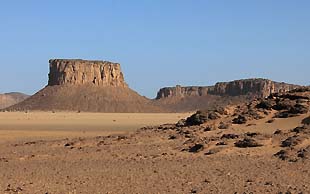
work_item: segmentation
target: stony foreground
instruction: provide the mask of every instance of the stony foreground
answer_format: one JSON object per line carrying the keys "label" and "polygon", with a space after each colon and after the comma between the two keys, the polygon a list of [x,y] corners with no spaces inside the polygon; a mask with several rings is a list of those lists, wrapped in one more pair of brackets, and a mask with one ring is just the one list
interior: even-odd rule
{"label": "stony foreground", "polygon": [[217,151],[210,152],[210,148],[206,147],[197,153],[182,151],[185,139],[179,137],[175,139],[171,138],[172,129],[165,132],[156,134],[151,131],[141,131],[131,135],[89,138],[37,141],[1,146],[0,173],[0,187],[1,193],[137,193],[249,193],[290,193],[310,193],[309,182],[310,159],[305,158],[295,161],[282,160],[273,155],[282,149],[278,143],[272,143],[270,139],[264,140],[264,146],[249,148],[239,148],[232,145],[238,140],[228,140],[226,145],[219,145]]}
{"label": "stony foreground", "polygon": [[7,193],[174,193],[299,193],[310,193],[310,116],[309,111],[310,99],[309,90],[301,90],[281,95],[272,95],[268,99],[256,100],[251,103],[209,111],[200,111],[185,120],[181,120],[176,124],[168,124],[151,127],[145,127],[129,134],[91,137],[28,141],[4,143],[0,144],[0,193]]}

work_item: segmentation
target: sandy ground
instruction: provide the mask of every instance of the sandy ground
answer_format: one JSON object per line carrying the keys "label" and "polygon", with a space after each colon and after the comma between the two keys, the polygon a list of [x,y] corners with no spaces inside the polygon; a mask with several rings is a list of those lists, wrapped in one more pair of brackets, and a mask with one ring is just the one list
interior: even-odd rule
{"label": "sandy ground", "polygon": [[173,123],[189,115],[191,113],[178,113],[174,114],[158,113],[94,113],[57,112],[56,113],[48,112],[30,112],[26,113],[22,112],[0,112],[0,142],[42,139],[83,137],[107,135],[131,132],[143,126],[156,125],[167,123]]}
{"label": "sandy ground", "polygon": [[[63,194],[88,193],[92,194],[133,193],[149,194],[158,193],[221,193],[225,194],[276,193],[310,193],[310,163],[308,159],[304,159],[293,162],[283,161],[273,155],[282,149],[279,144],[291,134],[290,130],[300,125],[302,120],[310,114],[284,119],[276,119],[271,123],[265,122],[271,119],[272,115],[263,119],[250,121],[246,124],[233,125],[228,129],[219,129],[211,131],[203,131],[204,125],[196,128],[183,128],[178,131],[174,128],[155,127],[143,130],[134,130],[139,127],[167,123],[174,123],[190,114],[116,114],[81,113],[0,113],[0,193],[51,194]],[[254,138],[261,143],[262,147],[244,148],[238,148],[233,145],[239,139],[227,139],[226,145],[215,146],[222,141],[220,137],[224,134],[237,134],[241,137],[246,132],[256,132],[261,133]],[[198,142],[203,141],[207,142],[203,150],[195,154],[184,150],[191,141]],[[310,144],[309,139],[305,140],[291,150],[298,150]],[[278,128],[283,131],[283,135],[273,135]],[[232,118],[223,118],[227,120]]]}

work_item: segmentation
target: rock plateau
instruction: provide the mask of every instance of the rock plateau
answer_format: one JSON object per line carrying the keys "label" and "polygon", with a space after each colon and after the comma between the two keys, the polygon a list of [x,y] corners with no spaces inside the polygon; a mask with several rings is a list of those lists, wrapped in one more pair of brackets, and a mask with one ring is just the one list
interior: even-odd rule
{"label": "rock plateau", "polygon": [[296,88],[301,86],[291,84],[283,83],[273,81],[266,79],[257,78],[253,79],[249,79],[237,80],[229,82],[221,82],[217,83],[213,86],[193,86],[183,87],[179,85],[175,87],[167,87],[160,89],[157,95],[155,103],[167,107],[172,110],[177,111],[190,111],[200,109],[206,109],[213,108],[217,106],[225,106],[231,104],[235,104],[243,102],[252,100],[256,98],[263,98],[268,96],[273,93],[281,93],[289,91]]}

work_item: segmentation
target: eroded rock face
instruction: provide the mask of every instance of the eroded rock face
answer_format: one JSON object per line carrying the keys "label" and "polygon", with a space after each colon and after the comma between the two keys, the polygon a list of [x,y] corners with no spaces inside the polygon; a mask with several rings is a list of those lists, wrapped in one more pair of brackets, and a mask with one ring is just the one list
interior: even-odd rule
{"label": "eroded rock face", "polygon": [[201,87],[195,86],[187,87],[183,87],[179,85],[175,86],[177,87],[169,87],[161,88],[157,95],[156,99],[166,98],[173,97],[177,97],[196,96],[203,96],[207,95],[209,91],[213,89],[213,87]]}
{"label": "eroded rock face", "polygon": [[218,95],[225,95],[232,96],[245,95],[250,93],[259,97],[266,97],[273,93],[286,92],[295,88],[299,86],[295,85],[284,83],[275,82],[267,79],[245,79],[243,80],[237,80],[230,82],[221,82],[216,84],[214,88],[213,94]]}
{"label": "eroded rock face", "polygon": [[88,84],[92,84],[100,86],[110,86],[127,87],[123,74],[121,70],[120,64],[106,61],[94,61],[75,59],[71,60],[63,59],[54,59],[49,61],[50,65],[50,69],[48,85],[50,86],[57,85],[71,84],[76,85]]}
{"label": "eroded rock face", "polygon": [[199,96],[205,96],[209,94],[211,95],[226,96],[233,96],[248,95],[250,94],[257,97],[266,97],[273,93],[285,92],[296,88],[300,86],[285,83],[281,83],[272,81],[267,79],[245,79],[243,80],[237,80],[229,82],[220,82],[215,84],[215,86],[204,86],[200,87],[196,86],[184,87],[179,86],[162,88],[158,93],[156,99],[175,97]]}

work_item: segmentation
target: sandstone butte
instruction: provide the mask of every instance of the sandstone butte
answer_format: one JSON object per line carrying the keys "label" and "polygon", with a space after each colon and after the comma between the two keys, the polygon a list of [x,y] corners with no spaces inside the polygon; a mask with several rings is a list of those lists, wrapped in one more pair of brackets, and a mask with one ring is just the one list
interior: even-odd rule
{"label": "sandstone butte", "polygon": [[95,61],[76,59],[53,59],[49,61],[50,70],[48,83],[47,86],[26,100],[10,107],[6,110],[13,111],[40,110],[45,111],[76,111],[99,112],[177,112],[192,111],[198,109],[205,109],[220,105],[234,104],[259,97],[260,98],[268,96],[272,93],[285,92],[293,89],[299,87],[298,85],[276,82],[266,79],[250,79],[238,80],[230,82],[221,82],[217,83],[213,86],[194,86],[184,87],[180,86],[172,87],[166,87],[159,90],[155,99],[149,99],[140,95],[128,87],[123,75],[120,64],[106,61]]}
{"label": "sandstone butte", "polygon": [[129,88],[124,79],[120,64],[106,61],[95,61],[76,59],[54,59],[49,61],[49,78],[47,86],[29,98],[22,102],[8,108],[9,111],[25,111],[30,110],[53,111],[74,111],[97,112],[166,112],[158,107],[153,105],[149,99],[141,96],[136,92]]}

